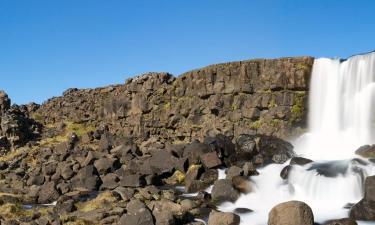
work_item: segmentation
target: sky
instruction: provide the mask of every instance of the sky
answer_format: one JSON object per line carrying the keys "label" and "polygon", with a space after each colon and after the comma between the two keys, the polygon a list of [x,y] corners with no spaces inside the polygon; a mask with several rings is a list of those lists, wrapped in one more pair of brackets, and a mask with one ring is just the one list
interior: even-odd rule
{"label": "sky", "polygon": [[64,90],[71,87],[82,88],[90,88],[125,82],[127,78],[151,71],[160,72],[169,72],[176,76],[184,72],[211,64],[255,58],[273,58],[291,56],[337,57],[344,58],[359,53],[375,50],[375,0],[316,0],[312,1],[290,0],[118,0],[0,0],[0,89],[5,90],[14,103],[21,104],[32,102],[41,103],[51,97],[61,95]]}

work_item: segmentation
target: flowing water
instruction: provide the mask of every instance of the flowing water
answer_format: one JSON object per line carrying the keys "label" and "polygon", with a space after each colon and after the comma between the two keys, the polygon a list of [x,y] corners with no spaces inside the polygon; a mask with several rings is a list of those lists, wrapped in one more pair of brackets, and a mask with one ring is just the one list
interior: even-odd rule
{"label": "flowing water", "polygon": [[[308,132],[293,142],[296,153],[301,156],[315,161],[303,166],[294,166],[287,180],[282,180],[279,173],[289,162],[283,165],[272,164],[259,170],[260,174],[249,181],[254,188],[253,192],[246,195],[242,195],[236,203],[224,203],[218,207],[223,211],[233,211],[237,208],[248,208],[254,210],[254,212],[241,215],[241,224],[246,225],[258,224],[262,225],[267,224],[269,210],[279,203],[292,200],[298,200],[306,202],[313,210],[316,222],[323,222],[327,220],[348,217],[350,204],[357,203],[363,196],[363,183],[365,176],[375,175],[375,165],[367,160],[361,159],[353,153],[362,145],[375,143],[375,103],[375,53],[354,56],[345,61],[325,58],[316,59],[313,66],[310,88],[309,109],[309,125]],[[375,224],[370,222],[365,224]]]}

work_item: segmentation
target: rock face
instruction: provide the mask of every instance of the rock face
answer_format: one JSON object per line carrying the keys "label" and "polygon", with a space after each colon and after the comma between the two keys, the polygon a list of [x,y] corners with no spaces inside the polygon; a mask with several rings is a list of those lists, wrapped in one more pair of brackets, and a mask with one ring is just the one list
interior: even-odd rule
{"label": "rock face", "polygon": [[[257,168],[272,163],[282,163],[294,156],[293,146],[280,138],[292,136],[305,126],[306,95],[313,58],[302,57],[270,60],[254,60],[213,65],[186,73],[176,78],[167,73],[150,73],[128,80],[125,84],[95,89],[69,89],[60,97],[50,99],[41,106],[34,104],[21,106],[13,105],[5,93],[0,92],[0,149],[4,155],[0,159],[0,193],[8,193],[19,198],[16,202],[0,201],[0,224],[11,224],[62,224],[69,223],[162,225],[195,224],[194,219],[209,217],[209,224],[236,225],[240,222],[236,214],[216,212],[215,202],[236,201],[240,194],[251,192],[253,187],[249,184],[249,177],[258,175]],[[51,205],[44,209],[35,208],[32,214],[18,205],[26,204],[51,203],[56,201],[56,206]],[[185,186],[184,193],[199,193],[194,198],[186,199],[175,186]],[[228,168],[226,179],[219,179],[218,168]],[[237,209],[237,213],[248,213],[251,209]],[[211,195],[204,191],[213,184]],[[292,214],[299,215],[299,211],[291,210]]]}
{"label": "rock face", "polygon": [[288,202],[282,203],[274,207],[269,214],[269,216],[268,225],[313,225],[314,223],[314,218],[313,213],[310,207],[306,204],[302,202],[296,201],[292,201]]}
{"label": "rock face", "polygon": [[375,176],[371,176],[366,178],[365,183],[365,195],[363,199],[352,207],[350,213],[350,217],[354,219],[359,220],[371,221],[375,220]]}
{"label": "rock face", "polygon": [[99,121],[109,125],[110,131],[134,137],[138,140],[142,141],[151,137],[156,137],[167,140],[190,142],[195,139],[201,139],[208,134],[221,133],[228,136],[237,136],[242,133],[255,134],[266,134],[284,138],[292,136],[298,131],[297,127],[305,127],[306,107],[306,95],[313,59],[308,57],[286,58],[266,60],[253,60],[212,65],[204,68],[185,73],[176,78],[167,73],[150,73],[126,81],[125,85],[112,86],[104,88],[79,90],[75,89],[67,90],[62,97],[53,98],[46,102],[35,114],[42,121],[46,124],[57,123],[63,119],[81,123],[89,122],[95,124]]}
{"label": "rock face", "polygon": [[0,153],[3,154],[12,148],[16,148],[25,145],[28,141],[36,139],[40,135],[41,129],[41,125],[29,116],[30,111],[36,110],[37,106],[36,104],[32,104],[20,106],[15,105],[11,107],[11,101],[8,96],[4,91],[0,91]]}

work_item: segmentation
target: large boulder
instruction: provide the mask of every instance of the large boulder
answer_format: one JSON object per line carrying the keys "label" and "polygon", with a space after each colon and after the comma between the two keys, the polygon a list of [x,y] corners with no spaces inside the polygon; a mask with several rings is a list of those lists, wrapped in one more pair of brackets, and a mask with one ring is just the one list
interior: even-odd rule
{"label": "large boulder", "polygon": [[357,222],[354,220],[350,218],[342,218],[344,219],[331,220],[324,223],[323,225],[357,225]]}
{"label": "large boulder", "polygon": [[138,200],[133,200],[128,203],[127,208],[127,213],[123,215],[120,219],[118,223],[118,225],[154,225],[154,220],[152,215],[149,209],[143,203]]}
{"label": "large boulder", "polygon": [[276,206],[271,210],[269,214],[268,225],[313,225],[314,223],[314,218],[312,210],[308,205],[303,202],[297,201],[288,201],[290,202],[285,202],[280,204]]}
{"label": "large boulder", "polygon": [[355,151],[355,154],[359,155],[365,158],[375,158],[375,145],[365,145],[363,146],[362,146],[358,149]]}
{"label": "large boulder", "polygon": [[71,181],[72,187],[74,190],[87,191],[92,191],[97,190],[99,186],[101,183],[101,181],[94,166],[90,165],[83,168],[73,177]]}
{"label": "large boulder", "polygon": [[350,213],[350,217],[354,219],[359,220],[371,221],[375,220],[375,176],[371,176],[366,178],[365,183],[365,194],[363,199],[352,207]]}
{"label": "large boulder", "polygon": [[231,180],[225,179],[220,179],[222,180],[217,180],[214,184],[211,194],[212,200],[216,202],[222,202],[227,201],[234,202],[238,199],[239,195],[239,192],[234,188]]}
{"label": "large boulder", "polygon": [[239,160],[253,160],[256,165],[265,165],[271,163],[275,163],[282,164],[295,155],[293,150],[293,146],[288,142],[276,137],[264,135],[253,135],[243,134],[239,136],[236,142],[238,147],[236,149]]}
{"label": "large boulder", "polygon": [[208,223],[208,225],[239,225],[240,223],[240,217],[237,215],[232,213],[216,212],[211,212],[209,216]]}

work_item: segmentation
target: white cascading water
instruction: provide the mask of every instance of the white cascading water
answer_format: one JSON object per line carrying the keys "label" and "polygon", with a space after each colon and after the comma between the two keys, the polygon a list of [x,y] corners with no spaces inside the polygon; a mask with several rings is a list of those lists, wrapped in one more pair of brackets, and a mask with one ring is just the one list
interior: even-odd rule
{"label": "white cascading water", "polygon": [[375,164],[366,160],[352,160],[360,157],[353,153],[362,145],[375,143],[375,94],[375,53],[354,56],[342,62],[338,59],[319,58],[314,61],[310,87],[309,110],[309,131],[294,142],[295,152],[300,156],[314,160],[314,162],[303,166],[294,166],[289,175],[288,180],[282,180],[279,173],[289,162],[282,165],[273,164],[259,170],[260,175],[251,177],[250,183],[254,188],[253,192],[241,196],[236,203],[224,203],[218,207],[223,211],[233,211],[237,208],[250,208],[253,213],[241,214],[241,225],[266,225],[269,211],[276,205],[282,202],[293,200],[305,201],[313,210],[316,222],[323,222],[330,219],[347,218],[349,210],[345,205],[356,203],[363,197],[363,181],[365,177],[375,174]]}

